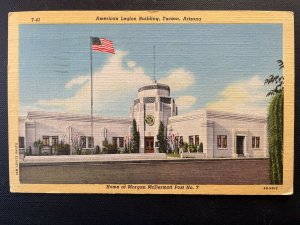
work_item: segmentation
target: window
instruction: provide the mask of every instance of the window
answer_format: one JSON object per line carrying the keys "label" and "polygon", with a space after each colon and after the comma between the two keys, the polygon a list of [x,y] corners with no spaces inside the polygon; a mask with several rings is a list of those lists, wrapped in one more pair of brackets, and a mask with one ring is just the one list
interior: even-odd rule
{"label": "window", "polygon": [[118,147],[123,148],[124,146],[124,137],[113,137],[112,140],[113,145],[114,145]]}
{"label": "window", "polygon": [[43,145],[45,146],[49,146],[49,136],[44,136],[42,137],[43,141]]}
{"label": "window", "polygon": [[88,148],[93,148],[94,147],[93,138],[92,137],[88,137]]}
{"label": "window", "polygon": [[199,143],[199,135],[196,135],[195,138],[195,145],[197,145],[198,147]]}
{"label": "window", "polygon": [[24,148],[25,147],[24,142],[24,137],[19,137],[19,148]]}
{"label": "window", "polygon": [[193,136],[189,136],[189,145],[190,145],[194,144],[194,140]]}
{"label": "window", "polygon": [[144,97],[144,103],[154,103],[156,98],[154,97]]}
{"label": "window", "polygon": [[58,145],[58,136],[52,136],[52,144],[53,146]]}
{"label": "window", "polygon": [[[119,140],[119,147],[122,148],[124,147],[124,137],[120,137]],[[153,146],[152,145],[152,147],[153,147]]]}
{"label": "window", "polygon": [[80,145],[82,148],[86,148],[86,137],[85,136],[81,136],[80,139]]}
{"label": "window", "polygon": [[80,136],[80,144],[81,148],[93,148],[94,146],[94,142],[93,137],[89,136]]}
{"label": "window", "polygon": [[252,148],[260,148],[260,137],[257,137],[253,136],[252,139]]}
{"label": "window", "polygon": [[160,101],[164,103],[169,104],[171,103],[171,98],[164,97],[160,97]]}
{"label": "window", "polygon": [[115,146],[117,146],[117,140],[118,138],[117,137],[113,137],[112,140],[112,144]]}
{"label": "window", "polygon": [[227,148],[227,135],[217,135],[217,147],[220,148]]}

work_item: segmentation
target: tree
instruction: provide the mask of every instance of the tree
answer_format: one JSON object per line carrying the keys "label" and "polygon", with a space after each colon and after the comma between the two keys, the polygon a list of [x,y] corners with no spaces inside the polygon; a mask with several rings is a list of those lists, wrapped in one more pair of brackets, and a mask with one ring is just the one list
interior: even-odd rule
{"label": "tree", "polygon": [[42,154],[41,151],[43,147],[44,146],[42,141],[39,139],[39,140],[34,142],[34,147],[38,149],[38,154],[41,155]]}
{"label": "tree", "polygon": [[[78,133],[74,133],[73,129],[71,129],[71,131],[69,135],[70,135],[70,139],[72,148],[74,150],[77,155],[81,155],[83,146],[83,142],[81,141],[80,136]],[[71,150],[70,153],[71,154],[72,154]]]}
{"label": "tree", "polygon": [[277,93],[272,99],[270,103],[269,110],[268,122],[269,138],[269,145],[270,165],[270,176],[272,184],[282,184],[283,180],[283,100],[284,96],[283,92],[281,93]]}
{"label": "tree", "polygon": [[[282,93],[284,89],[284,85],[283,87],[284,82],[284,78],[282,74],[280,75],[274,75],[272,74],[268,77],[270,78],[265,79],[264,85],[268,84],[266,85],[274,84],[276,85],[274,89],[270,90],[267,94],[266,97],[271,96],[273,96],[279,93]],[[284,64],[282,60],[277,60],[278,65],[279,69],[280,70],[284,68]]]}
{"label": "tree", "polygon": [[[284,91],[284,86],[283,88],[284,80],[283,75],[270,75],[268,79],[265,80],[265,84],[269,85],[270,84],[276,84],[275,88],[270,91],[266,96],[272,96],[269,106],[268,111],[268,129],[269,135],[268,142],[269,146],[270,166],[270,179],[272,184],[283,184],[283,113]],[[284,68],[284,65],[281,59],[277,61],[280,70]]]}
{"label": "tree", "polygon": [[132,128],[132,134],[133,138],[132,143],[133,141],[132,145],[132,149],[134,153],[139,153],[140,137],[140,135],[137,129],[137,126],[136,121],[137,120],[133,119]]}
{"label": "tree", "polygon": [[158,143],[159,149],[158,148],[160,154],[161,153],[166,153],[167,147],[167,141],[165,135],[165,127],[163,123],[164,122],[160,122],[160,123],[157,136]]}

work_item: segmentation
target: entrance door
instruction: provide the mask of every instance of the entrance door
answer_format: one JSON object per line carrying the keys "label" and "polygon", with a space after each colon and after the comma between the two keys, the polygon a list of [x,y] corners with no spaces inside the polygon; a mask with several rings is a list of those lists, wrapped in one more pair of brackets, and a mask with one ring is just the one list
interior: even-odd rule
{"label": "entrance door", "polygon": [[145,148],[144,152],[147,153],[154,153],[154,137],[145,137]]}
{"label": "entrance door", "polygon": [[243,136],[236,136],[236,154],[241,155],[245,154],[244,153],[244,141],[245,137]]}

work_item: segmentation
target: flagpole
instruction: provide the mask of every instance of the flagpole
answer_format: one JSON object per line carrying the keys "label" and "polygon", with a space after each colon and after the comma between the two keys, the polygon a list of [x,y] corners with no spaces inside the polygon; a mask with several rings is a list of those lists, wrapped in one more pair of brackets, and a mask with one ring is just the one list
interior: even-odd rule
{"label": "flagpole", "polygon": [[153,70],[154,80],[156,83],[155,69],[155,45],[153,45]]}
{"label": "flagpole", "polygon": [[91,80],[91,133],[92,143],[94,143],[93,134],[93,75],[92,77],[93,72],[92,63],[92,38],[90,35],[90,64]]}

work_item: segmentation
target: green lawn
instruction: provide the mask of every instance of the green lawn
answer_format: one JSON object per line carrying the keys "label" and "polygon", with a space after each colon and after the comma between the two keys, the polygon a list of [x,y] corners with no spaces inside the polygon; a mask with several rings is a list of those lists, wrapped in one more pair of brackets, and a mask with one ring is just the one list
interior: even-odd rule
{"label": "green lawn", "polygon": [[180,158],[180,154],[176,153],[172,154],[174,153],[168,153],[167,156],[170,157]]}

